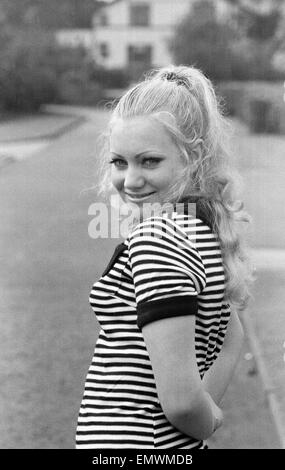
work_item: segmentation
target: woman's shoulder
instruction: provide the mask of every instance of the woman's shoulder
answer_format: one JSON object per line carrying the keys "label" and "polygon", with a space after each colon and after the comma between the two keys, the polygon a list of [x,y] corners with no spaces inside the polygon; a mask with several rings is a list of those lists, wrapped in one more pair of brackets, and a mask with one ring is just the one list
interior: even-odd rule
{"label": "woman's shoulder", "polygon": [[134,225],[130,233],[131,234],[136,231],[148,226],[152,224],[153,225],[161,226],[165,225],[172,226],[178,226],[182,230],[186,227],[190,226],[195,227],[202,227],[202,226],[211,230],[210,226],[205,219],[194,213],[187,212],[178,210],[173,211],[165,212],[147,217],[142,221]]}
{"label": "woman's shoulder", "polygon": [[[129,236],[129,255],[132,263],[138,273],[141,269],[145,270],[145,264],[158,265],[161,273],[166,266],[169,273],[174,272],[185,273],[192,278],[194,272],[194,284],[199,277],[199,282],[198,291],[201,292],[206,281],[204,265],[200,254],[195,244],[195,240],[189,236],[181,224],[185,218],[165,213],[167,214],[154,215],[145,219],[134,228]],[[190,221],[196,222],[192,216]]]}
{"label": "woman's shoulder", "polygon": [[204,235],[215,236],[212,228],[210,224],[203,218],[199,215],[184,213],[174,212],[171,216],[172,220],[180,227],[180,229],[185,231],[188,237],[192,238],[193,235]]}
{"label": "woman's shoulder", "polygon": [[204,222],[191,214],[180,213],[175,211],[171,212],[166,212],[161,214],[148,217],[133,226],[126,241],[129,244],[143,237],[150,240],[150,237],[154,237],[155,239],[159,239],[163,242],[179,241],[189,244],[194,247],[193,242],[195,238],[194,236],[197,232],[197,230],[201,231],[209,231],[210,229]]}
{"label": "woman's shoulder", "polygon": [[160,232],[167,233],[167,229],[172,229],[176,228],[177,229],[182,230],[181,226],[181,222],[174,215],[174,213],[170,213],[164,212],[166,213],[152,215],[143,219],[143,220],[134,225],[130,231],[129,238],[131,238],[143,232],[147,234],[152,230],[155,231],[152,233]]}

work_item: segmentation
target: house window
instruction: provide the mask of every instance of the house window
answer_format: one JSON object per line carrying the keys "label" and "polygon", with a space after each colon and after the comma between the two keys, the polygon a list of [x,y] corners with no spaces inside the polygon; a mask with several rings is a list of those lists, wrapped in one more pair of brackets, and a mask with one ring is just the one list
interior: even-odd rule
{"label": "house window", "polygon": [[104,58],[108,58],[110,54],[109,46],[108,43],[101,43],[99,44],[100,56]]}
{"label": "house window", "polygon": [[133,64],[141,64],[147,66],[151,65],[152,47],[148,45],[137,46],[131,45],[128,48],[128,61],[130,65]]}
{"label": "house window", "polygon": [[150,6],[148,3],[142,2],[137,2],[139,3],[134,3],[130,5],[130,25],[133,26],[140,26],[144,27],[150,25]]}

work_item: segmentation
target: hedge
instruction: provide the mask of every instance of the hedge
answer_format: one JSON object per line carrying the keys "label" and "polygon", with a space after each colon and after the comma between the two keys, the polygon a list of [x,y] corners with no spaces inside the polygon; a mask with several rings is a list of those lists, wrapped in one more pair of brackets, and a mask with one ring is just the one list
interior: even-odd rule
{"label": "hedge", "polygon": [[284,94],[285,90],[283,82],[277,82],[255,81],[253,82],[220,82],[217,86],[217,92],[222,97],[225,104],[225,110],[228,115],[236,116],[246,124],[252,132],[261,133],[268,133],[285,134],[285,109]]}

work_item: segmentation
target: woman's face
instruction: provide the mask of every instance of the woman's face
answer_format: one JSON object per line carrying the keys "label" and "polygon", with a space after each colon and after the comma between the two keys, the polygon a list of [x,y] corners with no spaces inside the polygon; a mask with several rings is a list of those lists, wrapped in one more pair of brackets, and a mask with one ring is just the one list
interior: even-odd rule
{"label": "woman's face", "polygon": [[144,203],[158,203],[163,204],[165,202],[165,195],[169,188],[179,177],[179,175],[184,166],[179,150],[162,124],[153,118],[142,116],[125,119],[120,119],[115,122],[112,128],[110,138],[110,159],[112,163],[112,170],[111,175],[112,183],[125,203],[135,203],[141,208]]}

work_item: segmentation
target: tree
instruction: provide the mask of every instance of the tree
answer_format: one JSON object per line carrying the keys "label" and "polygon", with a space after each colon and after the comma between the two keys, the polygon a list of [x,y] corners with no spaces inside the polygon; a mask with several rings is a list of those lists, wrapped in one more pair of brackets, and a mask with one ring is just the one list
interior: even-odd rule
{"label": "tree", "polygon": [[52,102],[62,102],[92,105],[96,104],[102,97],[102,87],[92,75],[94,66],[83,48],[67,48],[59,47],[54,39],[53,31],[44,33],[40,31],[31,30],[19,32],[7,40],[0,50],[1,55],[0,76],[0,110],[20,111],[37,111],[43,103]]}
{"label": "tree", "polygon": [[284,32],[280,27],[282,16],[280,10],[279,0],[272,10],[260,11],[249,4],[254,0],[226,0],[233,6],[231,20],[226,23],[217,19],[213,0],[198,0],[185,18],[177,27],[170,47],[176,63],[192,64],[201,68],[210,78],[218,80],[227,80],[231,79],[244,80],[273,79],[278,78],[278,73],[273,70],[272,63],[272,57],[282,41]]}
{"label": "tree", "polygon": [[258,78],[278,78],[278,72],[273,70],[272,61],[273,57],[280,49],[284,49],[285,39],[285,35],[284,0],[264,0],[261,6],[261,2],[256,0],[225,0],[230,4],[235,6],[235,13],[234,17],[236,26],[243,36],[241,43],[246,43],[247,53],[251,55],[251,63],[256,65],[257,71],[259,68]]}
{"label": "tree", "polygon": [[30,111],[39,109],[42,103],[53,101],[56,96],[56,87],[57,85],[55,72],[45,64],[45,59],[47,51],[50,46],[50,39],[46,38],[44,42],[43,37],[38,37],[36,41],[31,37],[26,38],[20,34],[16,36],[12,35],[2,47],[1,52],[0,81],[0,108],[5,110],[22,111]]}
{"label": "tree", "polygon": [[226,0],[228,4],[235,6],[235,15],[234,15],[237,26],[247,38],[256,42],[263,46],[269,47],[271,54],[275,52],[282,43],[284,43],[284,14],[283,12],[284,0],[269,0],[263,2],[264,8],[260,8],[260,3],[255,0]]}
{"label": "tree", "polygon": [[281,15],[282,17],[281,10],[282,3],[278,0],[267,0],[267,4],[263,3],[266,8],[260,8],[260,4],[252,0],[225,0],[230,4],[236,7],[235,19],[239,28],[241,28],[244,34],[249,38],[259,41],[266,41],[272,39],[276,34],[280,25]]}
{"label": "tree", "polygon": [[232,78],[232,67],[235,58],[231,47],[234,39],[238,36],[230,24],[222,24],[217,20],[215,6],[211,0],[200,0],[195,3],[190,11],[184,18],[181,23],[177,25],[174,36],[170,44],[170,49],[174,57],[176,63],[192,64],[202,69],[207,75],[216,80]]}
{"label": "tree", "polygon": [[6,17],[6,22],[13,26],[31,27],[31,25],[46,29],[73,28],[87,28],[92,26],[92,17],[101,7],[103,3],[101,0],[0,0],[0,6]]}

